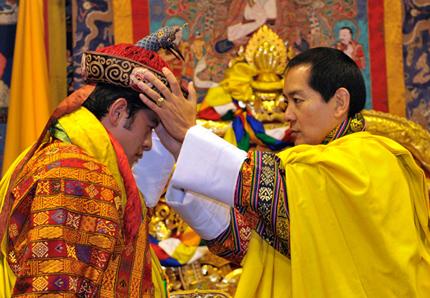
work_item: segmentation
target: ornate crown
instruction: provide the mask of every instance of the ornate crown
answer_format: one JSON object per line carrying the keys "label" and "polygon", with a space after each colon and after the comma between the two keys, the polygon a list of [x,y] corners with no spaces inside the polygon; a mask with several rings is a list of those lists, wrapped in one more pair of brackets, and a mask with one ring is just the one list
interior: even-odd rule
{"label": "ornate crown", "polygon": [[[179,51],[176,45],[176,33],[183,28],[174,25],[173,27],[164,27],[140,40],[135,45],[129,44],[120,44],[106,47],[93,51],[88,51],[83,54],[81,62],[82,76],[87,83],[105,83],[122,87],[131,88],[137,92],[141,92],[137,85],[138,81],[144,81],[142,73],[142,70],[149,70],[161,80],[165,85],[169,87],[168,81],[161,71],[163,67],[168,67],[167,63],[158,55],[156,51],[162,48],[175,53]],[[181,87],[185,97],[188,93],[185,88]],[[178,57],[183,57],[179,52]],[[158,91],[154,86],[154,90]]]}

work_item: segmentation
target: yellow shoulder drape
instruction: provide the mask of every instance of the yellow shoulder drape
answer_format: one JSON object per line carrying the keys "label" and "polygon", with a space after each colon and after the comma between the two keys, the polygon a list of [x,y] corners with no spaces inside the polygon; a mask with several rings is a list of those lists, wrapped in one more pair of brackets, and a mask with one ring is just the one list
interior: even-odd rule
{"label": "yellow shoulder drape", "polygon": [[429,214],[428,197],[424,176],[408,151],[398,144],[386,138],[374,136],[364,132],[343,137],[327,145],[314,146],[302,145],[286,150],[279,154],[285,168],[290,216],[291,261],[278,253],[255,233],[251,241],[248,252],[243,261],[244,273],[240,281],[236,297],[422,297],[430,297],[430,236],[428,226]]}

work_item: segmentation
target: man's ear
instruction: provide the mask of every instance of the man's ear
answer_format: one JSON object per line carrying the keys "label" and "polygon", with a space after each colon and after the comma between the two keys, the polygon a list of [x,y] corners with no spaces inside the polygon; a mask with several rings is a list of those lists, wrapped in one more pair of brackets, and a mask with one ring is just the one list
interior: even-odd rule
{"label": "man's ear", "polygon": [[334,95],[335,107],[335,116],[339,118],[344,118],[345,116],[348,117],[349,108],[350,104],[350,94],[349,92],[346,88],[342,87],[337,89]]}
{"label": "man's ear", "polygon": [[106,116],[106,120],[110,123],[109,124],[115,127],[119,125],[120,121],[125,117],[128,117],[127,104],[127,103],[126,99],[122,98],[117,98],[112,104],[109,108]]}

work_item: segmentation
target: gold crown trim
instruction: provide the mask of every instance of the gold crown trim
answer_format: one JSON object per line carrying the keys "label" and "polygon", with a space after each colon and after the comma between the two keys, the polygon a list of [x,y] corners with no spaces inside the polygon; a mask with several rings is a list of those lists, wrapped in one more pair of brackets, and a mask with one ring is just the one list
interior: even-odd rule
{"label": "gold crown trim", "polygon": [[136,67],[148,69],[155,75],[167,86],[169,85],[165,76],[160,72],[146,65],[139,63],[127,58],[97,52],[89,51],[83,54],[81,64],[83,78],[88,83],[105,83],[128,88],[132,88],[137,91],[133,86],[130,77],[133,71]]}

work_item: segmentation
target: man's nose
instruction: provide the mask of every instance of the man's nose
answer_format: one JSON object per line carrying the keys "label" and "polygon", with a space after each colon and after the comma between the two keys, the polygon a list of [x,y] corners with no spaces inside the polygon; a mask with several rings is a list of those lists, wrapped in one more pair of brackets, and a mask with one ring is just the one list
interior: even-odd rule
{"label": "man's nose", "polygon": [[152,134],[149,134],[145,139],[143,143],[143,147],[144,151],[148,151],[151,150],[152,146]]}
{"label": "man's nose", "polygon": [[284,117],[285,121],[290,122],[292,122],[296,120],[296,117],[294,112],[293,109],[292,105],[288,105],[284,113]]}

